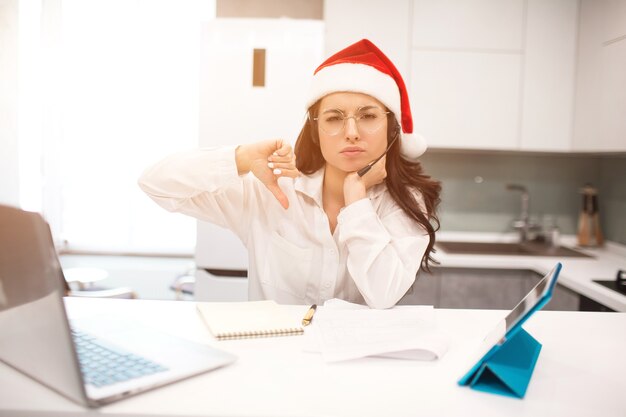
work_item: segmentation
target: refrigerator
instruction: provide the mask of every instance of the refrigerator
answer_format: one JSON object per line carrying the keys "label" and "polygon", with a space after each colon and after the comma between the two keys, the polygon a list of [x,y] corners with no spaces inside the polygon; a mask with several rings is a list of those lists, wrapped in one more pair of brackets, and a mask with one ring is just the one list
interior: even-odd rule
{"label": "refrigerator", "polygon": [[[289,19],[229,19],[213,19],[203,25],[201,50],[199,147],[207,147],[237,145],[275,138],[282,138],[294,144],[305,118],[305,102],[311,78],[316,67],[322,62],[324,54],[324,23],[319,20]],[[194,298],[199,301],[243,301],[248,299],[247,271],[248,265],[247,250],[238,238],[229,230],[198,220],[195,259],[196,264]]]}

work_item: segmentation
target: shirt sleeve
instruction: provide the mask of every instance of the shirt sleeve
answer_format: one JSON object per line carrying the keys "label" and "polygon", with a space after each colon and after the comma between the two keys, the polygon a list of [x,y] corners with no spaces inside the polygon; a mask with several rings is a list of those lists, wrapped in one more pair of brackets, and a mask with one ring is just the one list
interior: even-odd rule
{"label": "shirt sleeve", "polygon": [[373,308],[389,308],[395,305],[408,290],[414,281],[430,239],[425,229],[411,218],[394,202],[391,209],[379,215],[368,198],[364,198],[353,203],[343,209],[338,216],[338,222],[340,229],[339,242],[346,245],[348,250],[347,267],[350,274],[366,303]]}
{"label": "shirt sleeve", "polygon": [[246,204],[252,194],[246,189],[255,186],[248,175],[239,177],[235,159],[235,146],[226,148],[200,149],[179,153],[169,156],[146,169],[138,180],[139,187],[160,206],[171,212],[178,212],[231,229],[246,243],[245,231],[255,204]]}

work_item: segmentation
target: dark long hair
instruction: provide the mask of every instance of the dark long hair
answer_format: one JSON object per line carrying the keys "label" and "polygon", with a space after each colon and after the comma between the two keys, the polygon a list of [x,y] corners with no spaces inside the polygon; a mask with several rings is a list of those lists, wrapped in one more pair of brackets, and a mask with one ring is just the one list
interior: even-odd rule
{"label": "dark long hair", "polygon": [[[441,227],[436,211],[440,201],[441,183],[425,174],[420,163],[408,161],[400,156],[400,138],[397,138],[387,153],[386,162],[386,168],[387,176],[385,180],[388,191],[393,199],[407,215],[422,226],[427,232],[429,236],[429,243],[421,261],[421,268],[430,273],[430,263],[438,263],[433,258],[435,239],[435,232]],[[308,117],[299,135],[295,145],[296,164],[299,171],[309,176],[323,167],[325,163],[319,144],[319,134],[313,119],[319,111],[320,101],[318,101],[309,108]],[[388,113],[387,144],[400,134],[400,127],[393,113]],[[421,208],[414,194],[415,189],[419,191],[423,198],[425,206],[425,213]]]}

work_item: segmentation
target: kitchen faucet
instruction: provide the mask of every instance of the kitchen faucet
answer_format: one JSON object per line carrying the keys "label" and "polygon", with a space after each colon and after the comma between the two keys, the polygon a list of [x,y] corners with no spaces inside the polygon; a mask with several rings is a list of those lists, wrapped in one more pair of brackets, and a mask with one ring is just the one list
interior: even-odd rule
{"label": "kitchen faucet", "polygon": [[526,187],[519,184],[507,184],[506,189],[510,191],[517,191],[521,192],[521,206],[520,219],[513,221],[512,225],[514,229],[519,230],[520,236],[520,243],[526,243],[529,239],[529,231],[534,230],[539,230],[540,226],[530,222],[529,217],[530,196]]}

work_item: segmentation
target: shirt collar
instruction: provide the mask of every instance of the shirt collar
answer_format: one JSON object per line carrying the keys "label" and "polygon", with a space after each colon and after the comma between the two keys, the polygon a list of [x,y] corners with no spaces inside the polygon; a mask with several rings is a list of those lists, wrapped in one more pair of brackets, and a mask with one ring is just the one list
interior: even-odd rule
{"label": "shirt collar", "polygon": [[312,174],[308,175],[302,174],[295,179],[294,184],[295,190],[307,196],[312,199],[322,208],[322,189],[325,167],[323,167]]}
{"label": "shirt collar", "polygon": [[[322,190],[325,168],[323,167],[311,175],[301,175],[295,179],[294,184],[295,190],[307,196],[312,199],[322,208]],[[378,197],[385,191],[386,187],[384,183],[380,183],[370,188],[367,193],[370,199]]]}

